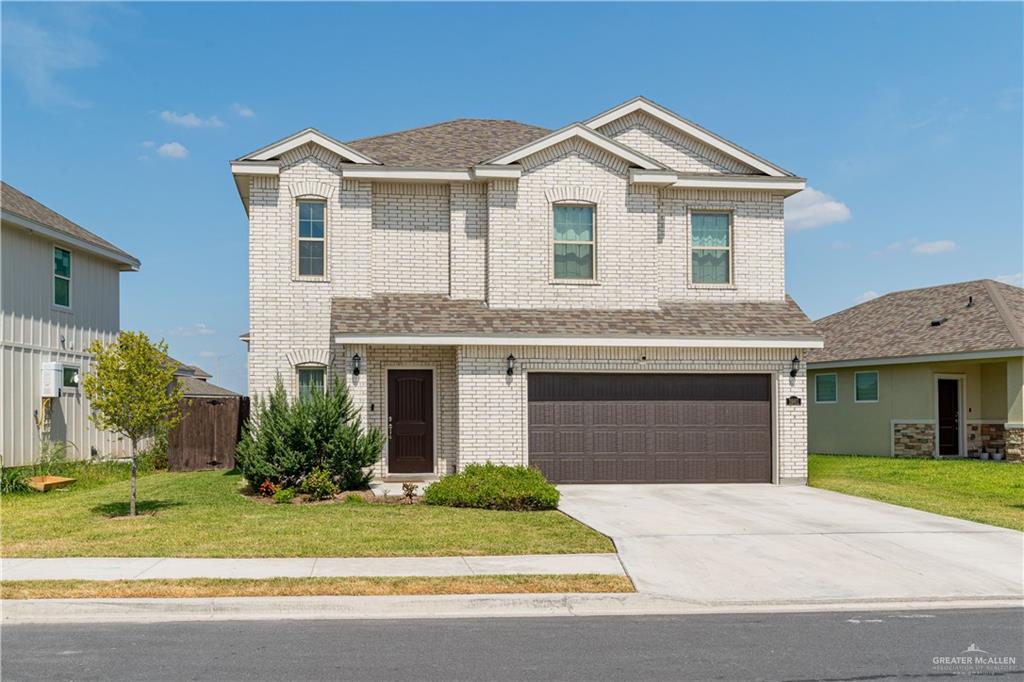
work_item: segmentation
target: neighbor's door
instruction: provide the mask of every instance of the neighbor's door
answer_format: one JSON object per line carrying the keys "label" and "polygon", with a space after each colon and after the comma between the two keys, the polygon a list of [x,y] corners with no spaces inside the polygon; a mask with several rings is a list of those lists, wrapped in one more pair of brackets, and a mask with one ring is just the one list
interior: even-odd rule
{"label": "neighbor's door", "polygon": [[960,455],[960,432],[959,423],[960,419],[959,390],[959,379],[938,379],[938,415],[939,455]]}
{"label": "neighbor's door", "polygon": [[434,469],[433,462],[434,451],[433,378],[431,370],[388,370],[388,471],[393,474],[414,473],[432,473]]}

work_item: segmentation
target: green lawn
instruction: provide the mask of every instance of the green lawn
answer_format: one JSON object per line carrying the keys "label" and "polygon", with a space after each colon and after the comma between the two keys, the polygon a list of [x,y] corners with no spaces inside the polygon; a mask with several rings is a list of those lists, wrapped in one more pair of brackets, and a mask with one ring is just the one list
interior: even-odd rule
{"label": "green lawn", "polygon": [[3,496],[0,553],[5,557],[103,556],[250,557],[327,556],[431,556],[614,552],[610,540],[559,512],[506,512],[411,505],[338,504],[278,505],[263,503],[238,494],[243,481],[238,474],[221,472],[163,473],[139,477],[140,518],[126,518],[129,482],[120,480],[83,489]]}
{"label": "green lawn", "polygon": [[816,487],[969,520],[1024,531],[1024,465],[966,460],[897,459],[884,457],[823,455],[811,454],[809,458],[809,485]]}

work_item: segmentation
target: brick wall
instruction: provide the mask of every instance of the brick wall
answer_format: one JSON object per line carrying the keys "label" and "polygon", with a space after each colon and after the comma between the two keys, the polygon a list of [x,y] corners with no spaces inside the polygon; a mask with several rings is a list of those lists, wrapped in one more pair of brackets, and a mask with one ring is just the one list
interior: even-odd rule
{"label": "brick wall", "polygon": [[457,183],[450,186],[450,275],[449,292],[453,299],[485,300],[486,294],[487,229],[488,212],[486,184]]}
{"label": "brick wall", "polygon": [[620,118],[598,129],[602,133],[678,171],[686,173],[730,173],[737,174],[758,172],[716,149],[696,139],[686,135],[648,114],[638,111]]}
{"label": "brick wall", "polygon": [[[732,372],[769,373],[774,376],[776,410],[773,419],[776,430],[779,478],[784,482],[802,482],[806,480],[806,379],[803,368],[795,379],[789,376],[792,349],[704,349],[541,347],[494,347],[472,346],[457,350],[458,414],[460,465],[487,460],[509,464],[527,464],[527,410],[526,375],[531,371],[565,370],[627,372]],[[511,352],[517,359],[514,375],[506,374],[506,358]],[[801,405],[786,406],[786,397],[799,396]]]}
{"label": "brick wall", "polygon": [[447,294],[449,289],[449,186],[440,184],[393,184],[377,183],[373,185],[372,236],[372,293],[406,292]]}
{"label": "brick wall", "polygon": [[[488,301],[492,307],[657,308],[657,267],[651,267],[656,248],[657,192],[628,184],[626,163],[588,143],[570,140],[523,159],[523,174],[518,183],[505,181],[492,183],[489,199],[488,250]],[[554,283],[552,274],[553,200],[589,201],[596,204],[595,227],[595,282]]]}

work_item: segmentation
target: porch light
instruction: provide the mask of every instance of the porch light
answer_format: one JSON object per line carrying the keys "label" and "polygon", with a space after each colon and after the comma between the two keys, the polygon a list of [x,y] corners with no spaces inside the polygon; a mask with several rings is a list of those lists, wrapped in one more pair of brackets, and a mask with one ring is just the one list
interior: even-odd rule
{"label": "porch light", "polygon": [[514,372],[514,368],[516,359],[511,353],[507,358],[507,375],[511,376]]}
{"label": "porch light", "polygon": [[361,358],[358,353],[353,356],[352,360],[353,366],[353,376],[357,376],[360,375],[361,362]]}
{"label": "porch light", "polygon": [[792,366],[790,372],[790,376],[794,378],[796,377],[799,371],[800,363],[799,357],[794,356],[791,363]]}

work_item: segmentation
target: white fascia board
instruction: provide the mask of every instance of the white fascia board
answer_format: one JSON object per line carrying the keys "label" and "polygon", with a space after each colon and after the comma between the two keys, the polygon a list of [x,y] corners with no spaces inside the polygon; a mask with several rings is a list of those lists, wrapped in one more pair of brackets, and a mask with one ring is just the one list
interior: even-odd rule
{"label": "white fascia board", "polygon": [[808,368],[813,370],[855,367],[911,364],[953,361],[965,361],[995,359],[1013,357],[1024,357],[1024,349],[999,350],[940,354],[899,357],[877,358],[816,362],[808,362]]}
{"label": "white fascia board", "polygon": [[500,166],[478,165],[472,169],[474,177],[478,179],[516,179],[520,178],[522,174],[522,170],[521,166]]}
{"label": "white fascia board", "polygon": [[633,184],[641,184],[665,186],[671,186],[677,181],[678,174],[674,171],[630,169],[630,182]]}
{"label": "white fascia board", "polygon": [[664,165],[579,123],[575,123],[526,145],[487,162],[482,165],[508,165],[550,147],[572,138],[577,137],[635,165],[648,170],[668,170]]}
{"label": "white fascia board", "polygon": [[823,342],[819,339],[803,337],[785,338],[721,338],[687,337],[672,338],[660,337],[590,337],[586,336],[566,337],[522,336],[426,335],[375,335],[339,333],[335,335],[335,342],[341,344],[392,345],[429,345],[433,346],[466,345],[497,346],[572,346],[605,347],[661,347],[684,348],[783,348],[802,349],[823,348]]}
{"label": "white fascia board", "polygon": [[697,175],[684,175],[680,174],[671,186],[676,188],[721,189],[747,189],[777,191],[793,194],[803,190],[806,185],[806,180],[802,178],[790,177],[743,176],[727,175],[720,176],[707,174]]}
{"label": "white fascia board", "polygon": [[732,143],[648,100],[640,97],[631,100],[598,115],[585,123],[592,128],[598,128],[636,111],[642,111],[720,151],[743,163],[771,176],[779,177],[792,175],[790,173],[760,158]]}
{"label": "white fascia board", "polygon": [[346,178],[400,182],[467,182],[473,180],[472,172],[465,169],[426,169],[400,168],[380,166],[347,166],[342,169],[342,176]]}
{"label": "white fascia board", "polygon": [[350,147],[312,128],[308,128],[279,141],[255,151],[237,160],[266,161],[308,143],[314,143],[337,154],[351,162],[359,164],[379,164],[379,162],[354,150]]}
{"label": "white fascia board", "polygon": [[137,258],[125,255],[61,231],[26,218],[6,210],[1,210],[0,216],[2,220],[54,241],[66,244],[75,249],[87,252],[117,263],[125,267],[119,268],[123,270],[138,271],[141,263]]}
{"label": "white fascia board", "polygon": [[276,176],[280,174],[280,164],[276,161],[237,161],[230,161],[231,172],[235,175],[249,175]]}

